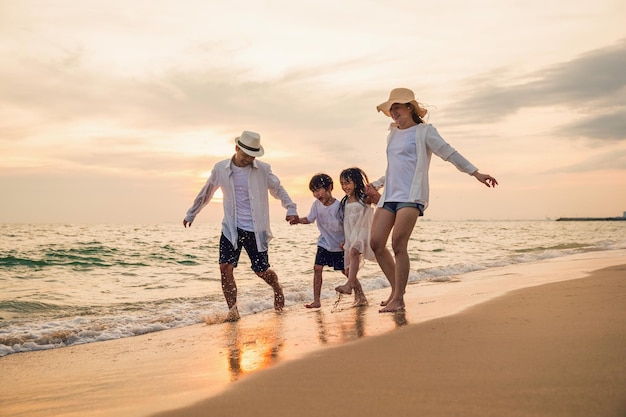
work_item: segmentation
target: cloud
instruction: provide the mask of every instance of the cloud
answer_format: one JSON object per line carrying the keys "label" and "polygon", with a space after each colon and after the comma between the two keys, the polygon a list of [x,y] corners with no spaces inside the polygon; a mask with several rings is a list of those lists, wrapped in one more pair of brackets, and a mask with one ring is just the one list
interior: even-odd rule
{"label": "cloud", "polygon": [[571,173],[587,173],[601,171],[609,171],[613,170],[620,171],[626,171],[626,150],[618,150],[616,151],[604,152],[600,154],[592,156],[579,163],[573,164],[568,166],[556,168],[552,170],[547,171],[546,174]]}
{"label": "cloud", "polygon": [[[175,128],[240,124],[262,119],[276,126],[286,123],[308,129],[339,127],[345,121],[345,114],[358,106],[354,97],[342,97],[315,90],[315,78],[331,73],[335,69],[328,66],[309,71],[294,70],[275,80],[245,81],[249,69],[233,67],[227,71],[219,68],[191,69],[170,67],[143,78],[119,76],[105,71],[97,71],[81,63],[88,59],[88,53],[79,48],[48,60],[31,57],[22,57],[17,65],[0,69],[0,77],[5,81],[0,89],[0,108],[27,116],[31,120],[48,123],[70,123],[85,120],[110,120],[119,125],[156,128]],[[339,65],[348,68],[357,65],[352,61]],[[328,110],[336,106],[337,111]],[[9,128],[5,120],[4,129]]]}
{"label": "cloud", "polygon": [[604,141],[621,141],[626,140],[626,106],[625,106],[614,113],[584,118],[575,122],[562,127],[557,133],[563,136],[570,137],[581,137],[592,138]]}
{"label": "cloud", "polygon": [[496,122],[512,115],[523,108],[559,106],[586,113],[585,119],[565,126],[557,130],[556,134],[603,140],[626,140],[625,118],[626,110],[626,39],[614,45],[591,51],[572,60],[560,63],[525,75],[523,79],[509,79],[504,70],[483,76],[479,79],[473,79],[469,94],[465,98],[450,106],[449,113],[454,115],[459,124],[471,120],[478,120]]}

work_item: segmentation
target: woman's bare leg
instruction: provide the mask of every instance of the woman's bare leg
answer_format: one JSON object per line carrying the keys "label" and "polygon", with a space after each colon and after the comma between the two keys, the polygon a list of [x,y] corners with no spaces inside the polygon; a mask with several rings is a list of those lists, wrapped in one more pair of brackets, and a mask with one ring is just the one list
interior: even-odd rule
{"label": "woman's bare leg", "polygon": [[395,286],[392,293],[392,296],[386,305],[379,312],[394,312],[403,310],[405,306],[403,297],[406,290],[410,268],[410,263],[407,249],[409,239],[411,235],[419,214],[418,208],[406,207],[399,209],[396,213],[395,224],[393,228],[392,239],[392,248],[394,253],[395,263]]}
{"label": "woman's bare leg", "polygon": [[391,286],[391,293],[389,297],[386,301],[381,302],[381,305],[385,305],[393,298],[396,285],[395,276],[396,263],[391,253],[387,248],[387,241],[394,225],[396,215],[385,209],[377,208],[374,215],[371,232],[370,245],[376,257],[378,263],[385,276],[388,280]]}

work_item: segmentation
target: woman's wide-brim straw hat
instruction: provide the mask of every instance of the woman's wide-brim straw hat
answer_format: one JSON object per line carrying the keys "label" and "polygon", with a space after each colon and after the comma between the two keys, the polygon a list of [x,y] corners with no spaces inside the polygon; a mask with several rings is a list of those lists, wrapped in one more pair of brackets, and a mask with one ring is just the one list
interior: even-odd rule
{"label": "woman's wide-brim straw hat", "polygon": [[255,132],[247,131],[243,131],[241,136],[235,138],[235,142],[238,147],[245,153],[251,156],[255,157],[259,157],[264,155],[264,150],[260,142],[261,139],[259,134]]}
{"label": "woman's wide-brim straw hat", "polygon": [[390,112],[391,106],[395,103],[403,104],[410,103],[413,105],[416,112],[421,119],[426,116],[427,110],[421,106],[421,105],[415,98],[413,91],[409,89],[405,88],[395,88],[390,92],[389,99],[385,102],[381,104],[376,107],[379,112],[382,111],[386,116],[391,117]]}

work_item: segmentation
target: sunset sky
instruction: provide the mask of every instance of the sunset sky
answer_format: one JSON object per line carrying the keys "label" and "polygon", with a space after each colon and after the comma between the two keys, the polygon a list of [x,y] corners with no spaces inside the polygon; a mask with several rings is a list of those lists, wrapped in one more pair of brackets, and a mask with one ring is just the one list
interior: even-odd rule
{"label": "sunset sky", "polygon": [[[394,87],[410,87],[429,110],[429,120],[443,137],[481,170],[496,177],[501,186],[491,190],[435,156],[431,165],[431,201],[425,217],[435,220],[492,219],[541,219],[565,216],[621,216],[626,209],[626,4],[623,0],[524,0],[441,0],[432,2],[364,0],[268,0],[262,1],[146,0],[0,0],[0,223],[179,223],[216,162],[234,153],[233,139],[245,129],[260,132],[266,153],[264,157],[298,205],[299,215],[306,216],[313,200],[307,184],[313,174],[324,171],[336,179],[335,197],[343,197],[337,176],[344,167],[359,166],[374,180],[385,173],[385,140],[390,119],[375,110]],[[206,223],[221,221],[222,207],[212,202],[195,220]],[[285,213],[277,200],[271,200],[273,221],[281,221]]]}

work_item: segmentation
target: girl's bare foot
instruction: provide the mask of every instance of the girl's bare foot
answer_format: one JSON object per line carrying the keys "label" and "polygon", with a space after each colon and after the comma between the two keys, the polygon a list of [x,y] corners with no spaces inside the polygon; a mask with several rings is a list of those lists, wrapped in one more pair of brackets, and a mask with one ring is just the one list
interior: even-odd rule
{"label": "girl's bare foot", "polygon": [[380,306],[382,306],[382,307],[386,306],[392,301],[394,296],[393,292],[393,290],[387,299],[388,300],[385,300],[380,302]]}
{"label": "girl's bare foot", "polygon": [[352,307],[364,307],[369,305],[367,299],[365,298],[357,300],[352,304]]}
{"label": "girl's bare foot", "polygon": [[321,302],[319,301],[315,301],[309,304],[305,304],[305,307],[310,309],[315,308],[320,308],[321,306]]}
{"label": "girl's bare foot", "polygon": [[396,300],[392,300],[383,308],[379,310],[380,313],[391,312],[396,312],[403,311],[405,310],[405,306],[403,302],[401,301]]}
{"label": "girl's bare foot", "polygon": [[340,293],[343,294],[348,295],[352,294],[352,287],[347,283],[345,284],[340,286],[335,287],[335,290]]}

